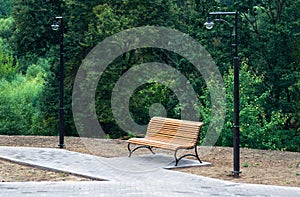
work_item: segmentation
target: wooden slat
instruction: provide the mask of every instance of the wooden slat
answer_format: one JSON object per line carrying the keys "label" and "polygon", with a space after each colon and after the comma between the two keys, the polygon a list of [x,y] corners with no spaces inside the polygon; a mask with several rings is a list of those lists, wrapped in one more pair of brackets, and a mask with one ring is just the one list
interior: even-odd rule
{"label": "wooden slat", "polygon": [[128,140],[128,142],[139,145],[143,145],[150,146],[158,148],[168,149],[171,150],[175,150],[179,148],[184,148],[189,149],[194,147],[194,145],[184,144],[177,144],[168,142],[160,141],[151,140],[143,138],[132,138]]}

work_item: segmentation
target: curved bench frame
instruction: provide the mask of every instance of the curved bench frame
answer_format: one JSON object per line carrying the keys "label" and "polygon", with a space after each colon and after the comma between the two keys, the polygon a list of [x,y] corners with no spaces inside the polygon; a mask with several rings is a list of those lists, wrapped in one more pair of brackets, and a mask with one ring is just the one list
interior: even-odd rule
{"label": "curved bench frame", "polygon": [[[194,147],[195,153],[196,154],[186,154],[178,158],[177,155],[178,150],[180,150],[180,148],[178,149],[175,150],[174,154],[175,162],[175,166],[177,166],[180,160],[184,158],[185,157],[191,156],[196,158],[201,164],[202,162],[198,154],[197,147],[197,146]],[[131,157],[132,153],[137,150],[141,148],[146,148],[150,150],[154,155],[155,153],[152,148],[154,147],[150,146],[144,146],[146,145],[139,146],[135,148],[132,151],[130,147],[131,143],[129,141],[128,145],[128,149],[129,153],[128,157]],[[185,149],[183,148],[181,148],[181,149]]]}

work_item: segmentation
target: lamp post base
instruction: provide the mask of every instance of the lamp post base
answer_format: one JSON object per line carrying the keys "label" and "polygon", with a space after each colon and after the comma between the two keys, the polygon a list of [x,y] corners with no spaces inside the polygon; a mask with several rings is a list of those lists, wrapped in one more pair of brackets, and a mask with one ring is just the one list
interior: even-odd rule
{"label": "lamp post base", "polygon": [[232,171],[232,176],[238,178],[239,176],[242,172],[240,171]]}
{"label": "lamp post base", "polygon": [[61,149],[62,149],[66,148],[64,144],[60,144],[57,146]]}

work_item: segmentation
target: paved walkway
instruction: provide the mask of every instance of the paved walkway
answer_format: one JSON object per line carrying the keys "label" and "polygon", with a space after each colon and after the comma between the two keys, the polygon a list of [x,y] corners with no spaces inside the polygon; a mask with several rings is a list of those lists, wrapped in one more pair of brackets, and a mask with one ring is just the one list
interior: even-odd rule
{"label": "paved walkway", "polygon": [[43,196],[52,197],[62,196],[66,197],[81,196],[139,196],[152,197],[170,196],[174,197],[179,196],[185,197],[194,196],[289,196],[293,197],[300,196],[300,188],[247,184],[242,184],[225,181],[163,169],[172,162],[173,158],[165,155],[153,155],[136,157],[105,158],[58,149],[35,148],[15,147],[0,147],[0,158],[50,169],[67,172],[106,181],[66,182],[30,182],[12,183],[8,182],[0,183],[0,196],[4,197],[8,196],[21,197]]}

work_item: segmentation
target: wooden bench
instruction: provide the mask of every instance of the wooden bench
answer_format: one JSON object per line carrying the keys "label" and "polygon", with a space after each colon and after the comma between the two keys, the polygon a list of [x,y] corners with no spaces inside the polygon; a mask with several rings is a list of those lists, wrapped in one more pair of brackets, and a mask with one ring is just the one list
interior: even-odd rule
{"label": "wooden bench", "polygon": [[[171,150],[175,151],[174,155],[175,159],[175,166],[177,166],[179,161],[183,158],[187,156],[192,156],[196,158],[201,164],[202,162],[198,156],[197,147],[197,143],[199,139],[199,134],[200,130],[203,125],[203,122],[198,122],[158,117],[153,117],[150,121],[149,125],[148,125],[146,134],[144,138],[132,138],[128,140],[129,157],[131,157],[131,154],[136,150],[140,148],[148,148],[154,155],[152,148],[159,148]],[[178,158],[177,155],[177,151],[181,149],[194,149],[196,153],[192,154],[186,154]],[[133,144],[140,145],[132,150],[131,151],[130,145]]]}

